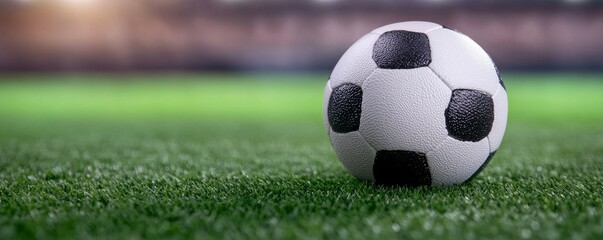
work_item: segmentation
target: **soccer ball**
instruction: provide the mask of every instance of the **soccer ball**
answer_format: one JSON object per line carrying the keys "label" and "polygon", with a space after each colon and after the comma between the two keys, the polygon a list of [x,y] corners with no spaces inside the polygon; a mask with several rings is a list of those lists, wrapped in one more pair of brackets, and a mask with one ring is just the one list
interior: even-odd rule
{"label": "soccer ball", "polygon": [[505,131],[508,111],[506,89],[491,58],[481,47],[465,35],[455,30],[431,22],[403,22],[380,27],[362,37],[346,51],[335,67],[325,87],[323,110],[326,125],[331,143],[338,157],[346,168],[359,179],[371,181],[381,185],[418,186],[429,185],[433,186],[458,184],[468,181],[480,172],[492,158],[500,145]]}

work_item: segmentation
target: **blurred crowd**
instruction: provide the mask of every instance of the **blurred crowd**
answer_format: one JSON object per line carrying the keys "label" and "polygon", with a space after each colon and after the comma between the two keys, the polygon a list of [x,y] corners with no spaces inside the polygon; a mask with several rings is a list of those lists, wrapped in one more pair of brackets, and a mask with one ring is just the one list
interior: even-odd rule
{"label": "blurred crowd", "polygon": [[425,1],[361,0],[344,1],[330,0],[137,0],[0,0],[0,71],[67,70],[105,70],[109,71],[144,70],[329,70],[345,50],[357,39],[374,28],[390,23],[413,20],[432,21],[455,28],[471,37],[490,53],[501,68],[527,70],[603,70],[603,1],[573,0],[474,1],[436,0]]}

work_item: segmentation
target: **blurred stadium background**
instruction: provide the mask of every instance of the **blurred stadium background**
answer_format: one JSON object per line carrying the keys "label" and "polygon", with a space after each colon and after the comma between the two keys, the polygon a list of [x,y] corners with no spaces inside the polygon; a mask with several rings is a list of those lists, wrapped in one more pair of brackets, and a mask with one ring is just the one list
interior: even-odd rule
{"label": "blurred stadium background", "polygon": [[[603,239],[603,228],[603,76],[603,0],[139,0],[0,0],[0,239],[450,239]],[[411,20],[433,21],[462,31],[482,46],[495,59],[509,90],[509,122],[504,143],[491,164],[471,183],[443,189],[376,188],[353,178],[338,160],[331,147],[321,118],[323,92],[328,75],[344,51],[361,36],[380,25]]]}
{"label": "blurred stadium background", "polygon": [[471,37],[490,53],[500,68],[518,70],[563,70],[578,71],[603,69],[603,0],[431,0],[427,1],[409,0],[287,0],[46,0],[0,0],[0,71],[72,71],[207,70],[223,71],[240,70],[258,70],[262,71],[285,70],[305,71],[310,70],[329,71],[344,51],[358,38],[372,29],[388,23],[412,20],[423,20],[436,22],[458,29]]}

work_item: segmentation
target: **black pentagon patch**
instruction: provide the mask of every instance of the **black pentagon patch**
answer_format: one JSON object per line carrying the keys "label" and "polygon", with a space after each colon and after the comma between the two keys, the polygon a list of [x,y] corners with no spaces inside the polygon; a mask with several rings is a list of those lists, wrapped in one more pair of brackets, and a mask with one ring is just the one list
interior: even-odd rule
{"label": "black pentagon patch", "polygon": [[453,91],[450,103],[445,111],[446,127],[450,136],[458,140],[476,142],[481,140],[487,136],[491,130],[494,118],[494,105],[492,97],[486,93],[476,90],[458,89]]}
{"label": "black pentagon patch", "polygon": [[362,95],[362,91],[361,87],[354,84],[348,84],[344,84],[333,89],[329,100],[328,111],[328,120],[330,125],[334,132],[341,133],[345,133],[355,131],[359,129],[361,113]]}
{"label": "black pentagon patch", "polygon": [[401,186],[414,187],[418,186],[431,185],[431,176],[425,154],[416,152],[397,150],[393,151],[389,150],[382,150],[377,152],[373,168],[373,172],[375,179],[377,185],[392,186]]}
{"label": "black pentagon patch", "polygon": [[490,153],[486,160],[472,176],[464,182],[469,182],[475,178],[487,165],[489,163],[496,153],[496,151]]}
{"label": "black pentagon patch", "polygon": [[428,36],[423,33],[412,32],[399,30],[397,31],[391,31],[383,33],[377,40],[375,43],[373,53],[373,59],[379,68],[388,69],[410,69],[427,66],[431,63],[431,53]]}

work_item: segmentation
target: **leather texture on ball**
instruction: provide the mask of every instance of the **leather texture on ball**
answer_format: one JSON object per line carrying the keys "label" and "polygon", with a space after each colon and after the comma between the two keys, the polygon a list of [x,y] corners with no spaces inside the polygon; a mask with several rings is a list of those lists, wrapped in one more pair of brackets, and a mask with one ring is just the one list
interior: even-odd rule
{"label": "leather texture on ball", "polygon": [[[508,111],[506,90],[492,60],[480,46],[464,34],[430,22],[404,22],[387,25],[376,29],[361,38],[346,51],[336,65],[325,88],[323,106],[325,125],[335,152],[347,170],[359,179],[376,182],[381,185],[410,186],[432,185],[437,186],[463,183],[476,176],[488,163],[500,146],[505,132]],[[342,86],[342,90],[356,85],[359,89],[345,93],[346,99],[359,99],[355,93],[362,91],[361,100],[360,109],[352,111],[337,101],[331,101],[334,93],[341,95],[336,89]],[[341,118],[358,119],[356,113],[360,113],[358,127],[340,128],[333,125],[338,120],[329,116],[329,112],[346,113]],[[451,112],[461,125],[452,136],[447,127],[446,112],[450,105],[456,105]],[[395,67],[389,68],[380,67],[373,55],[377,52],[387,55],[387,62],[395,63]],[[418,41],[424,44],[428,42],[429,47],[404,49],[416,43],[417,36],[427,36],[426,40]],[[460,94],[466,101],[460,101],[453,96],[455,91],[459,93],[466,91],[471,94]],[[476,123],[488,123],[484,126],[475,126]],[[428,55],[430,60],[429,64],[424,63]],[[400,53],[411,52],[412,57]],[[380,39],[391,39],[377,44]],[[414,36],[410,41],[407,36]]]}
{"label": "leather texture on ball", "polygon": [[486,160],[478,169],[470,178],[465,181],[466,182],[468,182],[474,179],[487,165],[494,156],[495,156],[496,152],[497,151],[494,151],[489,154]]}
{"label": "leather texture on ball", "polygon": [[432,72],[427,68],[420,68],[411,70],[393,70],[379,69],[365,81],[362,87],[364,91],[363,108],[360,126],[359,130],[367,141],[378,150],[403,150],[416,151],[425,153],[432,149],[440,142],[446,138],[448,134],[444,124],[445,120],[444,112],[450,100],[451,90]]}
{"label": "leather texture on ball", "polygon": [[353,175],[360,179],[370,181],[375,181],[373,173],[373,168],[376,151],[366,142],[358,131],[347,133],[337,133],[330,131],[330,136],[331,142],[337,154],[341,159],[345,159],[342,163]]}
{"label": "leather texture on ball", "polygon": [[448,137],[436,148],[426,154],[430,171],[432,175],[432,185],[438,186],[464,182],[474,174],[486,160],[489,154],[488,141],[484,139],[478,142],[467,142],[459,141],[453,138]]}
{"label": "leather texture on ball", "polygon": [[506,129],[508,112],[507,95],[506,90],[501,86],[497,91],[492,98],[494,105],[494,119],[491,130],[487,138],[489,142],[490,152],[494,152],[498,150],[502,142]]}
{"label": "leather texture on ball", "polygon": [[379,36],[378,34],[370,33],[361,38],[356,42],[345,52],[336,65],[333,70],[330,77],[330,85],[332,89],[346,83],[352,83],[360,86],[366,78],[370,76],[377,67],[376,63],[372,60],[372,56],[374,44]]}
{"label": "leather texture on ball", "polygon": [[431,61],[431,54],[428,37],[424,33],[420,33],[405,31],[389,31],[380,35],[374,46],[373,53],[373,59],[379,68],[390,69],[410,69],[428,66]]}
{"label": "leather texture on ball", "polygon": [[345,133],[358,130],[360,123],[362,96],[362,90],[360,86],[351,83],[347,83],[334,88],[330,94],[327,111],[328,121],[333,131],[339,133]]}
{"label": "leather texture on ball", "polygon": [[441,28],[427,33],[430,40],[432,56],[432,61],[429,67],[452,89],[468,89],[479,90],[487,93],[493,95],[500,84],[497,72],[491,59],[487,53],[475,42],[465,35],[449,29]]}
{"label": "leather texture on ball", "polygon": [[493,101],[490,95],[477,90],[461,89],[457,89],[452,92],[452,96],[449,104],[445,112],[446,122],[446,127],[450,136],[461,141],[469,141],[476,142],[481,140],[487,136],[491,130],[494,118],[494,110]]}

